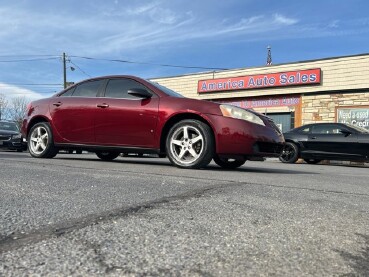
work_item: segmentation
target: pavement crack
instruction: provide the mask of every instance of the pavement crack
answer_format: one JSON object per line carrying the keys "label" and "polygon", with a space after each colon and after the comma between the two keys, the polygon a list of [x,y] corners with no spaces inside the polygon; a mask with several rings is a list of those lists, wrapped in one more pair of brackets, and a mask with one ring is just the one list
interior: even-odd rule
{"label": "pavement crack", "polygon": [[30,232],[25,234],[23,233],[13,233],[9,236],[0,237],[0,253],[6,252],[20,248],[30,244],[34,244],[54,237],[60,237],[68,234],[76,230],[79,230],[89,226],[112,220],[116,218],[123,218],[133,214],[138,214],[167,203],[186,200],[201,197],[205,194],[213,190],[243,184],[237,184],[227,182],[229,183],[223,184],[213,185],[174,196],[165,197],[152,201],[139,204],[138,205],[111,210],[97,214],[94,214],[83,217],[48,226]]}
{"label": "pavement crack", "polygon": [[[25,234],[23,233],[12,233],[11,235],[0,237],[0,253],[6,252],[55,237],[63,236],[77,230],[83,229],[83,228],[118,218],[123,218],[133,214],[138,214],[165,204],[201,197],[211,192],[219,192],[230,187],[245,186],[261,186],[281,189],[300,190],[346,195],[368,197],[369,195],[365,194],[336,191],[332,191],[320,189],[279,185],[234,181],[230,181],[214,184],[214,181],[221,181],[219,180],[213,180],[213,184],[208,186],[172,196],[165,197],[151,201],[141,203],[133,206],[123,207],[116,209],[103,212],[98,214],[94,214],[47,226],[32,231]],[[192,179],[202,180],[200,178],[192,177]]]}

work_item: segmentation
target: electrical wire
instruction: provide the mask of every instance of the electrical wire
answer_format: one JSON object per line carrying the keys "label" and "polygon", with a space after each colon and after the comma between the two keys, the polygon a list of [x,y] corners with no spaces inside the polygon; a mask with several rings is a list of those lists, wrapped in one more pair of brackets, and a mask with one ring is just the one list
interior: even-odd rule
{"label": "electrical wire", "polygon": [[91,79],[92,76],[88,74],[83,70],[76,64],[70,60],[69,62],[72,64],[84,74],[88,77],[90,77]]}
{"label": "electrical wire", "polygon": [[203,67],[201,66],[186,66],[180,65],[166,64],[162,64],[143,62],[134,61],[115,59],[106,59],[90,57],[80,56],[68,56],[70,57],[83,59],[90,60],[107,61],[112,62],[116,62],[134,64],[149,65],[167,67],[182,68],[193,69],[197,69],[216,70],[226,70],[226,68]]}
{"label": "electrical wire", "polygon": [[[116,59],[108,59],[96,58],[92,57],[68,55],[69,59],[71,57],[89,60],[93,60],[113,62],[126,63],[133,64],[148,65],[166,67],[180,68],[193,69],[217,70],[227,70],[227,68],[208,67],[200,66],[189,66],[170,64],[166,64],[154,63],[135,61]],[[0,62],[4,63],[19,62],[26,62],[39,61],[59,59],[61,58],[61,55],[0,55],[0,58],[24,57],[41,57],[43,58],[22,59],[0,60]],[[90,77],[91,76],[84,71],[77,65],[75,66],[84,74]]]}
{"label": "electrical wire", "polygon": [[48,58],[41,58],[25,59],[8,60],[0,60],[0,63],[4,63],[21,62],[31,62],[38,61],[55,60],[60,59],[60,57],[50,57]]}

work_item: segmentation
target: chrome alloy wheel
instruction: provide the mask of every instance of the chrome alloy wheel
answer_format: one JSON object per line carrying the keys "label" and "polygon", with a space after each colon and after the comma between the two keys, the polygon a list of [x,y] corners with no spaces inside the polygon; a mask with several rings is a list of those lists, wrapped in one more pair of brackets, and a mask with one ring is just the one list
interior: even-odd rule
{"label": "chrome alloy wheel", "polygon": [[194,162],[199,158],[202,153],[204,149],[204,139],[199,129],[193,126],[186,125],[177,129],[172,135],[170,139],[170,150],[174,159],[175,159],[182,164],[190,164]]}
{"label": "chrome alloy wheel", "polygon": [[47,147],[47,146],[49,142],[49,138],[48,133],[45,127],[41,126],[39,126],[33,130],[30,136],[30,143],[31,151],[36,154],[39,155],[43,153]]}

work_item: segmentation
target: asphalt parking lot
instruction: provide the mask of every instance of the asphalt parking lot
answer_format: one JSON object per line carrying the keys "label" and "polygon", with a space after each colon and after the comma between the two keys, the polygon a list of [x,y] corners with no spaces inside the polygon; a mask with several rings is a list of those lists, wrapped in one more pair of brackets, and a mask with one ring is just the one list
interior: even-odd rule
{"label": "asphalt parking lot", "polygon": [[45,276],[289,276],[369,276],[369,171],[367,166],[283,164],[274,159],[261,162],[248,162],[238,170],[222,170],[214,164],[203,170],[185,170],[171,166],[168,159],[124,157],[112,162],[102,162],[94,154],[62,154],[53,159],[33,159],[26,153],[2,151],[0,155],[0,276],[40,275]]}

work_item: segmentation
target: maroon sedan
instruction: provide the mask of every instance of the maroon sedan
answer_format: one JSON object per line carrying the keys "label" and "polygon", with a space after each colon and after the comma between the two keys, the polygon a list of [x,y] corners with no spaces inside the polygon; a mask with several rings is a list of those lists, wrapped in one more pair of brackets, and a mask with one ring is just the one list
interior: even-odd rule
{"label": "maroon sedan", "polygon": [[27,138],[29,151],[32,156],[38,158],[53,158],[61,149],[70,150],[85,150],[94,152],[101,160],[113,160],[121,153],[153,153],[168,157],[174,165],[184,168],[199,168],[207,166],[213,160],[220,166],[226,168],[236,168],[244,164],[249,159],[264,157],[277,157],[281,154],[284,142],[283,136],[271,119],[253,111],[234,106],[186,98],[179,94],[158,84],[133,76],[108,76],[86,80],[76,84],[51,97],[32,102],[29,106],[24,119],[22,129],[23,136]]}

